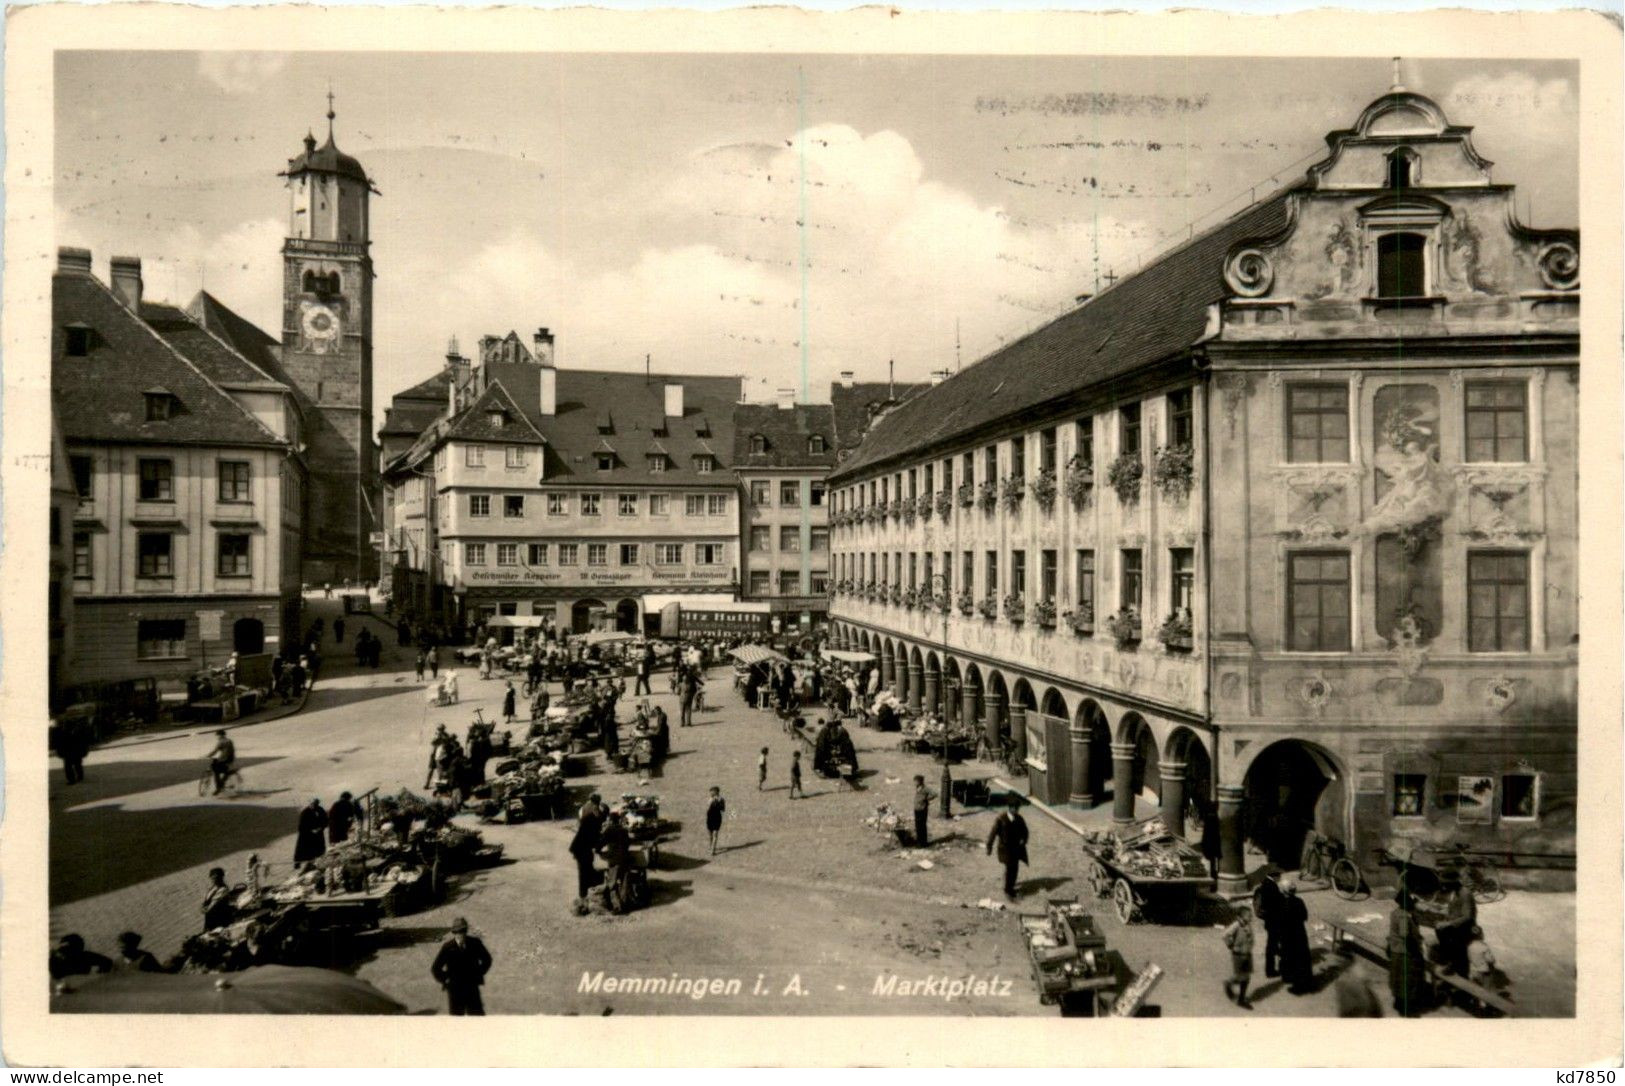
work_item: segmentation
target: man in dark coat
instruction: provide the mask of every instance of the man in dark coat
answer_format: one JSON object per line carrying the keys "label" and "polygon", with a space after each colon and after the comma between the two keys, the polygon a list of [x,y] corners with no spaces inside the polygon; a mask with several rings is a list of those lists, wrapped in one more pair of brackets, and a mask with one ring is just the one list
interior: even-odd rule
{"label": "man in dark coat", "polygon": [[441,947],[431,967],[433,977],[447,993],[450,1014],[456,1016],[484,1016],[484,1011],[480,988],[492,964],[491,955],[481,940],[469,934],[467,919],[459,917],[451,924],[451,935]]}
{"label": "man in dark coat", "polygon": [[588,893],[597,881],[594,865],[594,859],[600,840],[603,811],[598,793],[594,793],[582,807],[579,814],[577,828],[568,848],[577,865],[578,879],[578,900],[584,902]]}
{"label": "man in dark coat", "polygon": [[1254,912],[1265,928],[1266,940],[1264,955],[1264,971],[1267,978],[1280,976],[1281,934],[1281,917],[1283,913],[1283,894],[1277,880],[1280,871],[1272,865],[1265,869],[1264,876],[1254,893]]}
{"label": "man in dark coat", "polygon": [[360,807],[354,802],[349,791],[344,791],[328,812],[327,838],[331,844],[336,845],[347,840],[352,827],[360,818]]}
{"label": "man in dark coat", "polygon": [[654,662],[654,652],[652,646],[646,644],[640,656],[637,671],[637,680],[633,696],[652,694],[650,681]]}
{"label": "man in dark coat", "polygon": [[328,816],[318,798],[313,798],[308,806],[300,811],[296,843],[293,859],[296,864],[310,861],[324,855],[326,848],[322,835],[328,824]]}
{"label": "man in dark coat", "polygon": [[336,643],[342,644],[344,639],[345,620],[341,617],[334,620],[333,627]]}
{"label": "man in dark coat", "polygon": [[999,815],[992,826],[986,847],[989,854],[993,854],[996,844],[998,859],[1004,867],[1004,893],[1010,899],[1016,898],[1016,881],[1019,865],[1028,861],[1027,846],[1028,828],[1020,813],[1021,798],[1013,794],[1008,797],[1007,810]]}
{"label": "man in dark coat", "polygon": [[820,720],[821,728],[815,741],[813,770],[825,777],[841,776],[841,766],[847,767],[847,779],[855,780],[858,769],[855,747],[849,734],[839,720],[834,720],[825,725]]}
{"label": "man in dark coat", "polygon": [[1308,918],[1307,907],[1298,895],[1295,882],[1288,881],[1282,889],[1281,913],[1278,920],[1280,931],[1280,961],[1281,975],[1290,993],[1300,995],[1309,993],[1313,978],[1313,965],[1306,926]]}
{"label": "man in dark coat", "polygon": [[624,885],[631,848],[630,836],[619,813],[611,810],[604,819],[599,842],[599,850],[605,861],[607,869],[605,875],[606,903],[609,903],[609,892],[612,888],[618,894],[624,894]]}
{"label": "man in dark coat", "polygon": [[89,722],[74,716],[62,722],[56,729],[56,752],[62,760],[67,784],[71,785],[84,781],[83,762],[91,747],[92,737]]}

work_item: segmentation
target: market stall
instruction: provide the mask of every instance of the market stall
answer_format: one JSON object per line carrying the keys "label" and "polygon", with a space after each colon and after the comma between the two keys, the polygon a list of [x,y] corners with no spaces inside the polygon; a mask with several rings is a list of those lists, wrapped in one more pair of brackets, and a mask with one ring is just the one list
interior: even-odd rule
{"label": "market stall", "polygon": [[1096,899],[1110,897],[1119,920],[1126,924],[1143,918],[1147,912],[1162,913],[1192,910],[1200,892],[1214,887],[1207,862],[1199,850],[1169,832],[1160,818],[1152,818],[1122,833],[1110,831],[1090,831],[1085,834],[1083,846],[1087,858],[1086,876]]}
{"label": "market stall", "polygon": [[901,738],[900,747],[906,752],[940,756],[946,746],[950,760],[962,760],[974,757],[978,736],[977,730],[959,723],[949,723],[934,714],[907,719],[899,717]]}
{"label": "market stall", "polygon": [[1022,912],[1017,915],[1041,1005],[1061,1004],[1086,1016],[1103,1016],[1111,1012],[1120,992],[1134,977],[1120,953],[1107,948],[1105,937],[1097,930],[1092,913],[1075,899],[1051,900],[1043,913]]}

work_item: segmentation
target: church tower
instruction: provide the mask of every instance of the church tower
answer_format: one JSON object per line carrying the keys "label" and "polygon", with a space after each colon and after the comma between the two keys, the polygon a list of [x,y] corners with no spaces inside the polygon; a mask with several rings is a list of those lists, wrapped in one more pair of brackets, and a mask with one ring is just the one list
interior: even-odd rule
{"label": "church tower", "polygon": [[303,153],[290,160],[284,176],[289,194],[289,223],[284,248],[282,365],[303,401],[310,486],[306,508],[303,580],[309,584],[376,577],[376,552],[368,537],[377,529],[377,453],[372,434],[372,382],[373,268],[370,255],[369,198],[377,192],[358,160],[339,151],[333,137],[334,109],[330,92],[327,141],[319,147],[314,135],[306,134]]}

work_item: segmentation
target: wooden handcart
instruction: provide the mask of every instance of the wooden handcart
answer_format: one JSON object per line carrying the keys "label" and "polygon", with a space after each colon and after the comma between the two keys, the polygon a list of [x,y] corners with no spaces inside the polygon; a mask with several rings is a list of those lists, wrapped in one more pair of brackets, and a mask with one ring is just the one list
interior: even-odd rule
{"label": "wooden handcart", "polygon": [[1148,918],[1148,914],[1190,913],[1201,893],[1214,885],[1207,863],[1200,851],[1167,831],[1159,819],[1153,819],[1126,835],[1092,833],[1083,846],[1087,858],[1085,876],[1096,899],[1110,898],[1115,914],[1124,925]]}
{"label": "wooden handcart", "polygon": [[1068,1011],[1086,1016],[1108,1015],[1118,995],[1132,975],[1120,953],[1107,948],[1105,939],[1096,929],[1092,914],[1075,899],[1051,900],[1043,913],[1022,912],[1017,915],[1041,1005],[1062,1004]]}

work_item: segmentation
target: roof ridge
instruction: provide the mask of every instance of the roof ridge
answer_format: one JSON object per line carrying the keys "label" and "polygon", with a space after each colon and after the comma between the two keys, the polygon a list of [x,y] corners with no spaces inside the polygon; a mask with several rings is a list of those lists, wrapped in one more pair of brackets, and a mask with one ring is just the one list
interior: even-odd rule
{"label": "roof ridge", "polygon": [[246,356],[233,345],[207,327],[204,323],[193,318],[183,307],[173,306],[184,320],[212,339],[220,346],[271,383],[287,391],[292,392],[288,385],[276,378]]}
{"label": "roof ridge", "polygon": [[291,441],[275,434],[224,389],[217,384],[194,363],[165,339],[142,318],[138,312],[130,310],[108,285],[92,274],[89,279],[119,310],[128,315],[139,328],[154,340],[163,350],[183,364],[206,385],[275,443],[292,446]]}

